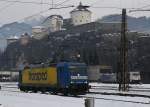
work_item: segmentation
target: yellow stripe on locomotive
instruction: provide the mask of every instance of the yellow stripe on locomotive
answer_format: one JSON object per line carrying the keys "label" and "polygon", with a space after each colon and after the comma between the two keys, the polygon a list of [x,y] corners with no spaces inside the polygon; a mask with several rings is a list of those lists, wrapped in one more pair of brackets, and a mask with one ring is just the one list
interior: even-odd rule
{"label": "yellow stripe on locomotive", "polygon": [[56,67],[48,67],[46,68],[34,68],[26,69],[21,73],[23,73],[22,76],[22,84],[33,84],[37,85],[39,84],[48,85],[52,85],[50,86],[58,84],[57,83],[57,71]]}

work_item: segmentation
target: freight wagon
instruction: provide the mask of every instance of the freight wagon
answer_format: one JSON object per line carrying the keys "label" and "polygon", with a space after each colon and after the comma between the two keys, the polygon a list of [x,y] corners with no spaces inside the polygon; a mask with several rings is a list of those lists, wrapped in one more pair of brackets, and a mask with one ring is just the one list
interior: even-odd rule
{"label": "freight wagon", "polygon": [[101,73],[100,76],[100,81],[104,83],[116,83],[116,73]]}
{"label": "freight wagon", "polygon": [[130,77],[129,75],[130,81],[130,83],[140,83],[141,81],[141,79],[140,72],[138,71],[134,72],[130,72]]}
{"label": "freight wagon", "polygon": [[88,91],[89,87],[87,72],[87,66],[83,63],[62,62],[61,62],[57,64],[43,65],[45,64],[36,65],[32,65],[25,67],[23,71],[21,71],[19,77],[20,77],[19,81],[19,85],[20,90],[25,91],[33,91],[35,92],[40,91],[45,92],[47,91],[53,93],[53,94],[62,93],[66,95],[69,93],[72,94],[76,94],[85,93]]}
{"label": "freight wagon", "polygon": [[[116,75],[118,74],[114,73],[101,73],[100,76],[100,81],[104,83],[116,83],[117,81],[117,76]],[[136,71],[138,72],[129,72],[129,83],[134,84],[136,83],[137,84],[141,83],[141,79],[140,72]]]}

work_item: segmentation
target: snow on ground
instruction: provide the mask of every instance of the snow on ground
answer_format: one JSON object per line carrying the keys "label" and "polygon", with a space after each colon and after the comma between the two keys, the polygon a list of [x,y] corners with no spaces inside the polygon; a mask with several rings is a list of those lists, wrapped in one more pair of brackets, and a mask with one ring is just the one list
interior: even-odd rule
{"label": "snow on ground", "polygon": [[[150,84],[129,84],[130,87],[135,88],[150,88]],[[105,86],[116,87],[120,86],[117,84],[112,84],[98,83],[90,83],[91,86]]]}
{"label": "snow on ground", "polygon": [[47,95],[35,93],[23,93],[7,92],[4,91],[0,92],[0,104],[4,105],[2,106],[5,107],[71,107],[69,106],[76,107],[84,107],[84,102],[83,102],[84,100],[77,98],[65,97],[61,96]]}
{"label": "snow on ground", "polygon": [[90,83],[91,86],[108,86],[117,87],[119,85],[117,84],[110,84],[98,83],[94,82],[96,83]]}
{"label": "snow on ground", "polygon": [[[14,88],[11,89],[6,91],[7,87],[4,86],[15,86],[16,83],[13,84],[9,83],[8,84],[2,83],[4,90],[3,88],[0,92],[0,105],[1,103],[0,107],[85,107],[84,104],[84,98],[66,97],[62,96],[46,94],[34,93],[27,93],[10,91],[10,90],[14,90]],[[116,96],[114,95],[104,95],[96,94],[94,95],[88,94],[85,96],[90,97],[94,97],[98,99],[95,99],[95,107],[150,107],[150,100],[149,98],[135,97]],[[105,86],[110,84],[100,84],[92,83],[92,84],[97,86],[99,85],[103,85]],[[109,85],[113,86],[113,87],[118,85],[111,84]],[[144,84],[143,87],[145,87]],[[147,85],[146,87],[148,87]]]}
{"label": "snow on ground", "polygon": [[119,102],[127,102],[140,103],[149,103],[150,105],[150,99],[149,98],[135,97],[130,97],[128,96],[124,97],[126,96],[122,96],[108,95],[97,95],[99,94],[91,95],[87,94],[86,96],[91,97],[95,96],[93,97],[105,100],[110,100],[111,102],[111,100]]}
{"label": "snow on ground", "polygon": [[[1,91],[0,94],[0,104],[3,104],[0,107],[84,107],[84,98],[78,98],[68,97],[52,95],[48,95],[36,93],[25,93],[9,92]],[[150,99],[145,98],[141,99],[143,98],[120,97],[103,95],[98,95],[95,97],[105,98],[103,99],[95,99],[95,107],[150,107],[150,103],[148,104],[135,103],[129,102],[124,102],[120,100],[130,101],[143,102],[147,103]],[[106,100],[108,99],[117,99],[115,100]]]}
{"label": "snow on ground", "polygon": [[[149,104],[145,105],[147,104],[141,104],[135,103],[137,104],[131,103],[122,102],[114,101],[110,101],[104,100],[102,101],[96,100],[95,103],[96,106],[95,107],[150,107],[150,105]],[[98,106],[98,105],[99,105],[100,106]]]}
{"label": "snow on ground", "polygon": [[[91,86],[95,86],[98,87],[94,89],[90,89],[91,92],[95,92],[108,93],[117,93],[132,94],[145,95],[150,96],[150,84],[131,84],[129,85],[130,87],[128,92],[122,92],[118,91],[118,86],[120,85],[116,84],[111,84],[97,83],[90,83]],[[102,89],[99,88],[100,86],[101,88]]]}
{"label": "snow on ground", "polygon": [[150,96],[150,89],[149,92],[145,91],[128,91],[126,92],[118,91],[118,89],[113,90],[109,89],[111,90],[99,89],[90,89],[90,92],[94,92],[107,93],[114,93],[118,94],[116,93],[127,94],[139,95],[143,95]]}

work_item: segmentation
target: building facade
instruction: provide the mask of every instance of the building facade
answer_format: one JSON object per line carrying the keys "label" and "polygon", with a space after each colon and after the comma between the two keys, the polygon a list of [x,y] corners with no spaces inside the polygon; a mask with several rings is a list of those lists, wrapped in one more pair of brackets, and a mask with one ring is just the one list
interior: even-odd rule
{"label": "building facade", "polygon": [[43,26],[49,29],[49,32],[54,32],[62,30],[63,22],[63,17],[59,15],[52,15],[50,16],[43,22]]}
{"label": "building facade", "polygon": [[92,22],[91,21],[91,14],[93,13],[86,8],[89,8],[89,6],[83,6],[81,2],[80,2],[79,6],[77,8],[70,12],[72,21],[72,24],[75,26],[84,24]]}
{"label": "building facade", "polygon": [[48,29],[43,26],[35,26],[33,27],[32,28],[32,37],[36,39],[42,39],[44,36],[49,34]]}
{"label": "building facade", "polygon": [[11,36],[13,37],[9,37],[7,40],[7,46],[12,43],[16,42],[19,38],[16,36]]}

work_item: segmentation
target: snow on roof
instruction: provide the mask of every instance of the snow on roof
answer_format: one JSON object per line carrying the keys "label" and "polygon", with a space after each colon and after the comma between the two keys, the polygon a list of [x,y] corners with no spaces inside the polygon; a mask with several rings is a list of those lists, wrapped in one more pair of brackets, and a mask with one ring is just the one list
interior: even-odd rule
{"label": "snow on roof", "polygon": [[31,28],[35,29],[37,29],[46,28],[44,26],[35,26]]}
{"label": "snow on roof", "polygon": [[19,37],[17,36],[12,36],[7,39],[19,39]]}

